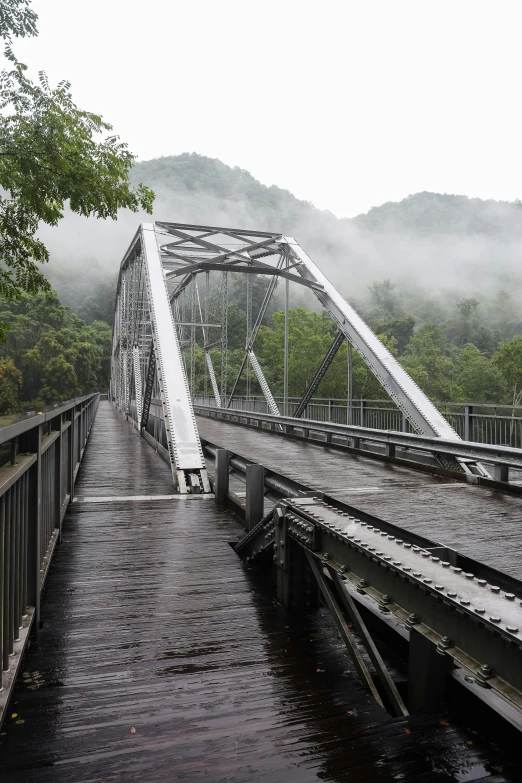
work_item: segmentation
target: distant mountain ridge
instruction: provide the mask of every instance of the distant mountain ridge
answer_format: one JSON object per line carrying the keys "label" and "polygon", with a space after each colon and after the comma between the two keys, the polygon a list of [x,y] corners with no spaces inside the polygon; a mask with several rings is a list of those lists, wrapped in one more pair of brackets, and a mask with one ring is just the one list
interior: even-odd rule
{"label": "distant mountain ridge", "polygon": [[375,280],[390,279],[406,290],[416,287],[435,292],[450,288],[478,298],[502,290],[522,293],[522,204],[426,192],[411,195],[398,202],[388,202],[354,218],[340,218],[305,201],[297,199],[290,191],[274,186],[266,187],[247,171],[195,153],[184,153],[137,163],[130,174],[134,182],[142,182],[155,190],[157,196],[152,216],[122,211],[117,222],[88,219],[68,214],[57,229],[42,226],[41,235],[50,248],[52,261],[48,273],[68,304],[77,298],[73,291],[80,288],[90,295],[94,285],[90,281],[114,274],[140,222],[159,220],[276,231],[294,237],[350,301],[366,295],[367,287]]}
{"label": "distant mountain ridge", "polygon": [[398,202],[387,202],[353,218],[337,218],[326,210],[318,210],[312,203],[297,199],[290,191],[274,186],[265,186],[244,169],[229,166],[221,161],[194,153],[184,154],[154,159],[138,163],[134,166],[132,178],[159,190],[160,196],[167,192],[191,195],[202,194],[232,204],[241,204],[242,208],[262,213],[263,217],[269,214],[282,218],[283,222],[320,216],[341,223],[351,223],[368,232],[388,230],[417,234],[450,233],[483,234],[522,233],[522,203],[516,202],[485,200],[459,195],[422,192],[410,195]]}
{"label": "distant mountain ridge", "polygon": [[392,228],[396,231],[430,234],[449,233],[486,234],[522,233],[522,203],[471,198],[463,195],[444,194],[429,192],[421,192],[409,196],[398,202],[388,202],[380,206],[373,207],[366,213],[353,218],[354,223],[370,231]]}

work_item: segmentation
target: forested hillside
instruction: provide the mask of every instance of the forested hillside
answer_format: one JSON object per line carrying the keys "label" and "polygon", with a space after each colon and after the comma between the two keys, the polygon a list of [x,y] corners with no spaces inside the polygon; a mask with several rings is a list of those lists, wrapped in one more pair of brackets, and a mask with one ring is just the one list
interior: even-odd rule
{"label": "forested hillside", "polygon": [[23,295],[19,300],[8,303],[0,301],[0,319],[2,323],[4,340],[0,344],[0,414],[11,413],[21,409],[39,409],[45,405],[106,388],[109,371],[111,336],[111,329],[108,323],[98,320],[89,325],[61,304],[55,292],[33,295]]}
{"label": "forested hillside", "polygon": [[[200,155],[186,154],[137,163],[131,178],[154,189],[157,195],[153,219],[277,230],[295,237],[388,344],[431,398],[499,402],[517,401],[522,382],[522,205],[425,192],[372,208],[368,213],[349,219],[319,210],[280,187],[266,187],[246,171]],[[107,385],[108,326],[111,320],[118,264],[140,221],[151,217],[122,213],[117,223],[67,216],[59,228],[42,231],[51,250],[51,262],[45,271],[69,313],[54,299],[48,313],[59,309],[62,325],[57,325],[36,298],[34,305],[25,300],[9,307],[0,318],[13,327],[0,354],[22,374],[19,400],[54,400],[50,361],[67,356],[67,389],[89,390],[94,383]],[[331,339],[332,325],[318,314],[316,303],[299,292],[294,296],[291,335],[294,345],[295,364],[290,379],[292,394],[301,394],[314,373],[317,358]],[[281,320],[277,312],[267,320],[260,334],[259,356],[276,391],[280,391],[282,352]],[[319,392],[328,396],[344,396],[345,356],[341,353]],[[372,377],[356,359],[355,393],[367,397],[383,396]],[[94,346],[88,370],[83,373],[77,342]],[[240,341],[230,351],[231,377],[240,357]],[[238,296],[232,318],[241,323],[244,301]],[[4,364],[3,375],[17,385],[13,367]]]}

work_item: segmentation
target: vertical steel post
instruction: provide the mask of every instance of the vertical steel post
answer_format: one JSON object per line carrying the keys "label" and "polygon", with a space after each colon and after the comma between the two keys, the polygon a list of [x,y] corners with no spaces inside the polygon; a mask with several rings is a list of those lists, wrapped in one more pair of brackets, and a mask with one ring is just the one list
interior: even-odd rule
{"label": "vertical steel post", "polygon": [[226,505],[229,489],[229,451],[226,449],[216,449],[215,466],[215,485],[214,489],[215,493],[215,500],[218,505]]}
{"label": "vertical steel post", "polygon": [[68,472],[68,489],[71,501],[72,501],[74,492],[74,482],[75,460],[75,414],[76,406],[73,406],[70,410],[69,415],[71,424],[70,427],[69,437]]}
{"label": "vertical steel post", "polygon": [[9,494],[9,509],[8,514],[10,521],[10,561],[9,584],[9,626],[8,630],[9,638],[9,651],[11,655],[14,651],[15,627],[15,600],[16,592],[15,588],[16,562],[16,504],[15,487],[11,487]]}
{"label": "vertical steel post", "polygon": [[410,631],[408,674],[408,706],[411,713],[428,712],[437,710],[445,699],[448,674],[453,667],[453,659],[449,656],[438,651],[436,644],[419,632],[416,628],[412,627]]}
{"label": "vertical steel post", "polygon": [[473,421],[472,416],[473,410],[473,406],[469,405],[465,405],[464,412],[464,440],[469,441],[473,441]]}
{"label": "vertical steel post", "polygon": [[246,491],[245,520],[247,533],[264,517],[264,466],[257,464],[252,464],[246,466]]}
{"label": "vertical steel post", "polygon": [[[246,331],[245,350],[248,351],[252,329],[252,274],[246,274]],[[248,400],[251,393],[251,383],[250,364],[247,356],[246,367],[246,396]]]}
{"label": "vertical steel post", "polygon": [[5,526],[5,494],[0,499],[0,691],[3,687],[3,677],[2,675],[4,655],[4,603],[4,597],[6,573],[5,568],[5,550],[4,546]]}
{"label": "vertical steel post", "polygon": [[361,399],[360,404],[360,424],[361,428],[366,426],[365,405],[365,401]]}
{"label": "vertical steel post", "polygon": [[195,386],[195,359],[196,337],[196,329],[195,325],[196,313],[196,276],[193,274],[191,288],[191,316],[190,339],[190,390],[193,401],[196,393]]}
{"label": "vertical steel post", "polygon": [[[288,417],[288,395],[289,391],[288,384],[288,372],[289,350],[289,280],[285,278],[285,309],[284,332],[284,364],[283,387],[283,415]],[[288,267],[288,257],[284,266]]]}
{"label": "vertical steel post", "polygon": [[4,586],[3,595],[3,614],[2,618],[3,654],[2,665],[3,671],[9,671],[9,656],[10,652],[9,643],[9,615],[10,593],[10,569],[11,565],[10,558],[11,549],[10,540],[11,535],[10,528],[10,507],[9,496],[10,490],[8,490],[2,499],[3,503],[4,535],[3,582]]}
{"label": "vertical steel post", "polygon": [[11,440],[10,447],[10,451],[11,465],[13,466],[17,464],[17,460],[19,445],[19,439],[20,438],[16,437]]}
{"label": "vertical steel post", "polygon": [[223,407],[227,407],[226,403],[227,397],[227,381],[228,359],[228,272],[224,271],[222,274],[222,291],[221,314],[222,348],[221,361],[221,402]]}
{"label": "vertical steel post", "polygon": [[352,424],[353,416],[352,417],[353,394],[353,367],[352,346],[350,342],[346,341],[347,345],[348,374],[347,383],[347,423],[348,425]]}
{"label": "vertical steel post", "polygon": [[20,479],[13,485],[14,495],[14,507],[13,511],[14,527],[14,558],[13,579],[14,583],[13,588],[13,615],[12,619],[13,625],[13,637],[14,641],[20,641],[20,628],[21,620],[20,615],[21,593],[21,584],[20,580],[21,574],[21,491]]}
{"label": "vertical steel post", "polygon": [[26,471],[22,477],[23,485],[23,537],[22,560],[22,615],[24,618],[27,614],[27,564],[28,542],[28,522],[30,475]]}
{"label": "vertical steel post", "polygon": [[[205,275],[205,282],[204,305],[204,322],[209,324],[209,309],[208,305],[209,301],[210,272],[206,270]],[[208,390],[208,385],[209,371],[206,362],[204,364],[204,394],[207,398]],[[210,335],[210,328],[208,332],[203,331],[204,346],[207,341],[206,335]]]}
{"label": "vertical steel post", "polygon": [[30,470],[30,499],[28,532],[27,573],[27,582],[28,604],[35,607],[35,620],[37,629],[40,621],[40,572],[41,560],[40,541],[42,517],[42,456],[41,452],[42,436],[42,424],[29,433],[29,439],[31,451],[36,454],[37,460]]}
{"label": "vertical steel post", "polygon": [[54,526],[59,530],[58,537],[58,544],[61,544],[61,512],[63,488],[62,485],[62,457],[63,447],[62,414],[58,417],[59,435],[54,445],[55,471],[55,504],[56,502]]}

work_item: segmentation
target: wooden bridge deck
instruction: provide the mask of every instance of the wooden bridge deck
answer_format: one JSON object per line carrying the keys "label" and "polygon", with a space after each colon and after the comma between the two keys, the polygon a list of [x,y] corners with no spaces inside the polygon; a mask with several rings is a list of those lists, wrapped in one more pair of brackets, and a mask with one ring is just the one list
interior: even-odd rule
{"label": "wooden bridge deck", "polygon": [[522,581],[522,496],[516,496],[453,480],[439,477],[316,444],[199,416],[198,427],[203,438],[209,442],[228,449],[312,488],[326,492],[361,511],[438,542]]}
{"label": "wooden bridge deck", "polygon": [[42,624],[27,651],[0,740],[0,783],[96,783],[104,781],[266,781],[270,783],[328,781],[359,783],[477,781],[500,783],[522,779],[517,760],[508,760],[504,750],[479,736],[476,726],[462,732],[443,717],[390,719],[363,690],[324,611],[290,616],[276,604],[265,574],[246,569],[228,545],[241,532],[230,513],[218,510],[211,499],[157,499],[172,492],[169,469],[108,403],[101,403],[75,489],[79,500],[70,505],[64,528],[64,540],[53,561],[43,599]]}

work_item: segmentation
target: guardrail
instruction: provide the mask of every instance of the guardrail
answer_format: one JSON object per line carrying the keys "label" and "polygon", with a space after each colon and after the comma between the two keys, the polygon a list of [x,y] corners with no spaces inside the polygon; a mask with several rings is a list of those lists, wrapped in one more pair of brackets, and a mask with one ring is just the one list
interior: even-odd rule
{"label": "guardrail", "polygon": [[[476,403],[436,402],[436,406],[462,439],[469,441],[522,448],[522,408],[508,405]],[[306,408],[305,417],[311,420],[397,431],[410,432],[411,428],[404,414],[390,400],[372,400],[368,399],[354,400],[349,407],[344,399],[313,398]],[[266,402],[263,396],[234,397],[233,408],[259,413],[269,413]],[[274,397],[282,415],[293,416],[299,404],[299,398],[288,398],[286,412],[283,397]],[[216,406],[215,398],[210,396],[197,396],[194,403],[212,407]]]}
{"label": "guardrail", "polygon": [[0,660],[2,664],[0,703],[0,723],[7,705],[18,667],[31,626],[40,622],[40,596],[54,549],[60,540],[62,523],[68,503],[72,496],[75,480],[98,404],[100,395],[96,393],[76,399],[46,412],[32,416],[0,429],[0,445],[11,457],[0,469],[0,609],[1,613],[0,634]]}
{"label": "guardrail", "polygon": [[[238,409],[194,405],[197,414],[254,427],[260,429],[267,429],[286,435],[298,434],[304,438],[310,438],[310,434],[323,435],[325,443],[333,443],[333,438],[345,440],[345,444],[354,449],[363,450],[365,443],[383,446],[385,457],[396,458],[396,448],[402,449],[404,453],[411,452],[449,456],[475,462],[482,462],[493,466],[493,483],[501,482],[505,484],[509,481],[509,469],[522,470],[522,450],[505,446],[490,445],[461,440],[451,440],[429,437],[412,433],[406,433],[315,421],[310,419],[297,419],[269,414],[251,413]],[[491,480],[474,474],[466,474],[467,479],[476,483],[491,482]]]}

